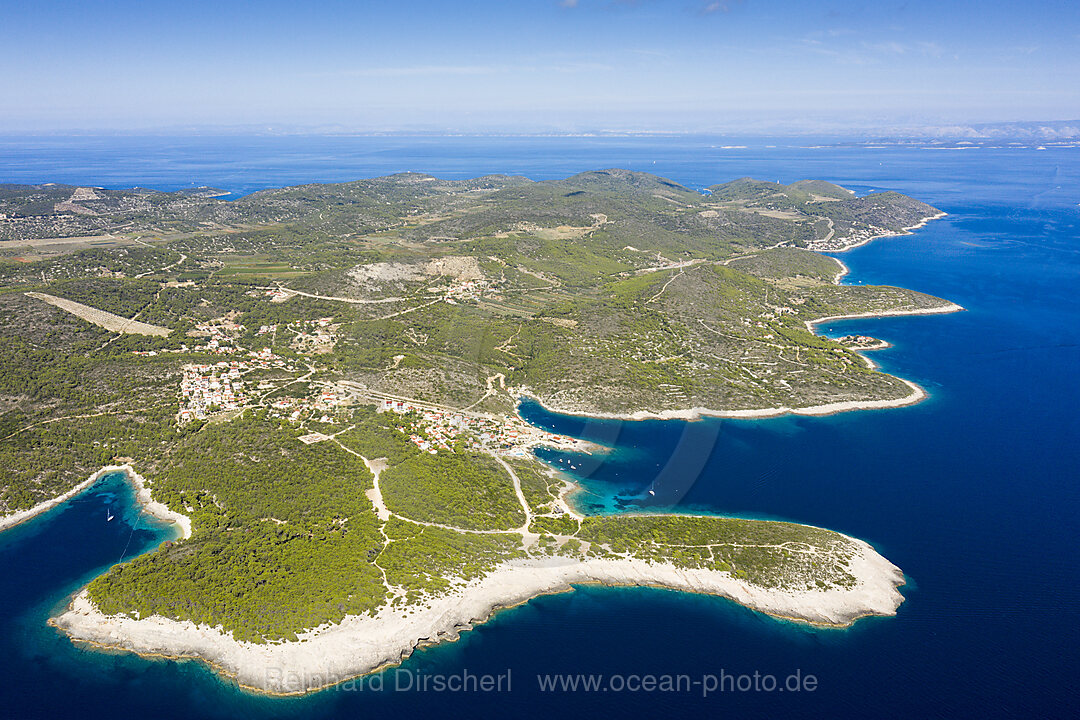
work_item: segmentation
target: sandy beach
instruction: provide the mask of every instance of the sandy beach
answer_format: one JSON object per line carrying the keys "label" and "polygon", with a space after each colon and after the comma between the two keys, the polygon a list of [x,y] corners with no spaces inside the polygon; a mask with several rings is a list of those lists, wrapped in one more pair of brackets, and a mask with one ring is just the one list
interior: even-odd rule
{"label": "sandy beach", "polygon": [[124,470],[129,480],[136,490],[136,498],[146,512],[162,520],[175,523],[181,529],[181,537],[185,539],[191,537],[192,533],[191,521],[188,516],[174,512],[162,503],[153,499],[151,491],[147,486],[145,479],[141,476],[129,465],[125,465],[118,468]]}
{"label": "sandy beach", "polygon": [[638,560],[554,558],[503,563],[489,574],[423,604],[410,614],[385,606],[374,616],[347,616],[341,623],[301,633],[299,640],[263,645],[233,640],[231,635],[215,628],[154,616],[142,619],[102,615],[83,591],[75,596],[68,610],[50,622],[74,639],[148,655],[201,659],[249,689],[278,694],[304,693],[402,662],[418,647],[457,639],[460,633],[489,618],[497,610],[518,605],[540,595],[568,591],[576,584],[600,583],[613,586],[652,586],[721,596],[772,616],[840,628],[868,615],[892,616],[904,598],[896,588],[904,583],[902,572],[862,541],[852,539],[858,549],[849,568],[858,581],[851,589],[788,591],[757,587],[719,571],[685,569]]}

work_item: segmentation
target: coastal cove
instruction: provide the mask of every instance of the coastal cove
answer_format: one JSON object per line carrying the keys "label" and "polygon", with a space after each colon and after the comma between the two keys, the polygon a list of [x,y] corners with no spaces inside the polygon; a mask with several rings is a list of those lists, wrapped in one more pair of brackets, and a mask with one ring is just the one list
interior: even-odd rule
{"label": "coastal cove", "polygon": [[[787,591],[758,587],[722,573],[633,560],[574,560],[567,558],[505,563],[477,581],[405,615],[387,606],[372,618],[348,616],[341,623],[300,634],[300,640],[268,645],[237,641],[219,629],[159,617],[139,618],[105,616],[94,606],[85,589],[79,591],[65,610],[47,622],[74,639],[101,650],[128,650],[145,657],[201,660],[247,689],[278,695],[302,694],[400,663],[418,647],[457,640],[461,632],[488,620],[495,611],[524,603],[542,595],[565,592],[579,585],[658,587],[724,597],[769,615],[825,627],[844,627],[867,615],[893,615],[903,599],[895,588],[905,582],[900,571],[865,543],[849,539],[855,549],[849,568],[858,582],[851,590]],[[135,490],[134,503],[155,518],[176,525],[180,538],[191,536],[190,520],[154,501],[143,478],[127,465],[104,468],[87,481],[84,492],[101,482],[114,484],[121,477]]]}
{"label": "coastal cove", "polygon": [[[580,584],[656,587],[721,596],[774,617],[825,627],[847,627],[862,616],[894,615],[903,598],[894,588],[904,584],[903,573],[863,542],[847,538],[856,548],[849,568],[857,583],[852,590],[790,591],[755,586],[726,572],[682,568],[675,565],[627,558],[615,560],[558,558],[504,562],[468,585],[426,600],[417,611],[405,614],[386,605],[373,618],[348,615],[340,622],[300,632],[298,639],[267,645],[240,641],[223,629],[154,615],[146,618],[103,615],[85,590],[79,591],[66,611],[48,622],[76,640],[99,648],[128,650],[142,656],[202,660],[244,688],[276,695],[304,694],[400,663],[418,647],[456,640],[462,630],[487,621],[496,610],[516,606],[542,595],[565,592]],[[918,402],[927,396],[920,386],[902,379],[912,391],[909,396],[892,401],[840,402],[815,407],[728,411],[699,408],[661,413],[637,412],[622,418],[610,415],[588,418],[695,420],[705,417],[767,418],[785,414],[820,415],[857,410],[894,408]],[[178,523],[185,539],[191,536],[191,519],[172,511],[153,499],[143,479],[129,466],[114,466],[98,472],[68,497],[110,471],[124,471],[138,491],[137,499],[151,514]],[[952,302],[918,310],[885,311],[876,316],[941,314],[964,310]],[[67,498],[46,502],[25,514],[28,518]],[[806,321],[807,330],[839,316]],[[375,504],[380,515],[387,512],[381,501]],[[841,262],[837,281],[848,271]],[[655,500],[657,483],[648,492]],[[852,317],[875,317],[872,312]]]}
{"label": "coastal cove", "polygon": [[[824,175],[865,192],[880,186],[900,188],[950,213],[912,235],[880,239],[845,254],[850,283],[895,283],[956,301],[968,312],[935,316],[823,320],[817,330],[833,337],[858,332],[892,344],[873,356],[885,371],[924,387],[930,396],[922,403],[886,410],[828,415],[625,422],[554,414],[525,402],[521,414],[540,426],[614,447],[608,456],[542,451],[540,456],[583,486],[573,500],[578,509],[601,513],[643,509],[785,520],[830,528],[868,541],[909,576],[897,617],[865,620],[841,631],[776,621],[720,598],[648,588],[580,587],[576,592],[540,597],[491,618],[453,642],[430,647],[380,674],[388,680],[403,673],[514,672],[514,691],[497,696],[330,690],[304,697],[271,698],[247,694],[200,663],[158,661],[79,647],[44,622],[63,611],[73,594],[125,553],[128,558],[174,536],[176,529],[140,521],[133,489],[119,477],[109,475],[71,500],[0,535],[4,592],[4,663],[25,681],[7,686],[0,697],[9,711],[111,715],[115,706],[160,717],[190,716],[325,717],[350,713],[555,713],[568,699],[538,692],[533,676],[547,672],[805,672],[819,678],[818,692],[800,697],[674,695],[662,698],[672,711],[741,711],[844,717],[980,712],[1000,715],[1021,692],[1028,712],[1053,714],[1042,688],[1065,687],[1077,669],[1068,649],[1076,590],[1060,580],[1078,571],[1069,540],[1075,537],[1076,395],[1077,310],[1071,295],[1078,269],[1076,204],[1059,188],[1076,186],[1075,160],[1064,151],[977,151],[949,154],[928,151],[782,148],[719,152],[626,138],[618,143],[563,141],[562,152],[585,154],[589,166],[669,164],[661,171],[687,184],[721,175],[758,174],[787,180]],[[464,138],[435,150],[425,141],[411,148],[432,172],[455,167],[470,177],[494,162]],[[500,163],[522,172],[563,173],[545,141],[504,141]],[[577,693],[571,697],[574,714],[632,708],[641,697]],[[664,493],[668,480],[692,478],[675,496]],[[127,507],[111,524],[104,520],[110,506]]]}
{"label": "coastal cove", "polygon": [[[574,415],[584,418],[587,423],[592,420],[678,420],[693,421],[705,418],[769,418],[787,415],[822,416],[842,412],[896,408],[915,404],[926,399],[927,393],[922,387],[902,377],[896,378],[911,390],[908,395],[895,399],[844,401],[808,406],[754,408],[750,409],[729,409],[702,407],[657,411],[642,409],[627,413],[609,413],[556,406],[540,397],[527,388],[517,390],[523,402],[519,402],[518,415],[527,420],[532,416],[528,413],[522,416],[521,405],[539,405],[545,412],[561,415]],[[806,330],[816,334],[818,326],[834,321],[947,314],[964,311],[963,306],[947,301],[937,306],[914,309],[887,310],[826,316],[805,321]],[[878,345],[860,350],[859,354],[868,369],[876,369],[880,367],[863,353],[889,347],[887,341],[879,341]],[[850,270],[842,261],[832,257],[839,267],[833,284],[840,285]],[[845,252],[880,238],[897,237],[895,233],[875,236],[840,251]],[[939,213],[905,229],[909,231],[923,227],[926,223],[944,217],[946,213]],[[536,425],[550,431],[556,426]]]}
{"label": "coastal cove", "polygon": [[140,509],[158,520],[175,525],[179,529],[178,538],[187,538],[191,536],[191,523],[187,516],[172,511],[163,504],[154,500],[145,480],[129,463],[123,465],[110,465],[102,468],[71,490],[60,496],[45,501],[28,510],[22,511],[0,518],[0,532],[15,527],[55,508],[104,481],[114,481],[118,476],[128,482],[135,492],[135,501]]}

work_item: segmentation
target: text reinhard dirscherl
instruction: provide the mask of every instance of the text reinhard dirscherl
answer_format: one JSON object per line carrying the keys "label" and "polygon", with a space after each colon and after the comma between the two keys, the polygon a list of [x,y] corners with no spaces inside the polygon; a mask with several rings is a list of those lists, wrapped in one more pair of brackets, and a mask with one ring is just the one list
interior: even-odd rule
{"label": "text reinhard dirscherl", "polygon": [[[542,693],[674,693],[699,694],[703,697],[721,693],[784,692],[814,692],[818,687],[818,677],[798,669],[784,676],[756,671],[749,673],[732,673],[722,668],[718,673],[686,674],[644,673],[618,674],[556,673],[535,675],[535,689]],[[266,672],[267,687],[277,692],[297,692],[329,686],[340,691],[446,693],[504,693],[513,691],[512,672],[510,668],[501,673],[474,673],[466,669],[451,673],[429,673],[399,668],[390,671],[338,681],[332,677],[303,677],[299,674],[273,669]]]}

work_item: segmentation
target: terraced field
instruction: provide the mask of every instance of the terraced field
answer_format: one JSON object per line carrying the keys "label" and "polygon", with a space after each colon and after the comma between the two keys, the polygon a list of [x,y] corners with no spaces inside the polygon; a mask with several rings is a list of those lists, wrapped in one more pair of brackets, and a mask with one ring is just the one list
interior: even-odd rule
{"label": "terraced field", "polygon": [[26,292],[27,296],[43,301],[80,318],[112,332],[162,337],[170,335],[171,330],[162,327],[119,316],[84,304],[47,294],[35,292]]}

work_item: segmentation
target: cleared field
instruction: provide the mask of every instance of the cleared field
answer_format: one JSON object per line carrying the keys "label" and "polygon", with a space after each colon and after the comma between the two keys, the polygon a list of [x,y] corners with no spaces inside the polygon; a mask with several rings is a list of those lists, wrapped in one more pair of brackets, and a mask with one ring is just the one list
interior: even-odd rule
{"label": "cleared field", "polygon": [[132,240],[111,235],[102,235],[98,236],[78,236],[43,238],[33,238],[5,241],[14,245],[38,248],[56,245],[116,246],[135,244]]}
{"label": "cleared field", "polygon": [[135,238],[122,235],[100,235],[96,236],[81,236],[0,240],[0,256],[19,256],[28,261],[35,261],[74,253],[86,250],[106,248],[110,249],[150,245],[166,241],[166,236],[146,236]]}
{"label": "cleared field", "polygon": [[218,277],[228,277],[251,278],[255,277],[284,279],[302,276],[308,274],[304,271],[295,269],[287,263],[277,262],[249,262],[245,263],[228,263],[214,274]]}
{"label": "cleared field", "polygon": [[87,321],[113,332],[154,336],[167,336],[172,330],[126,318],[73,301],[43,293],[33,292],[26,292],[27,296],[43,301]]}

